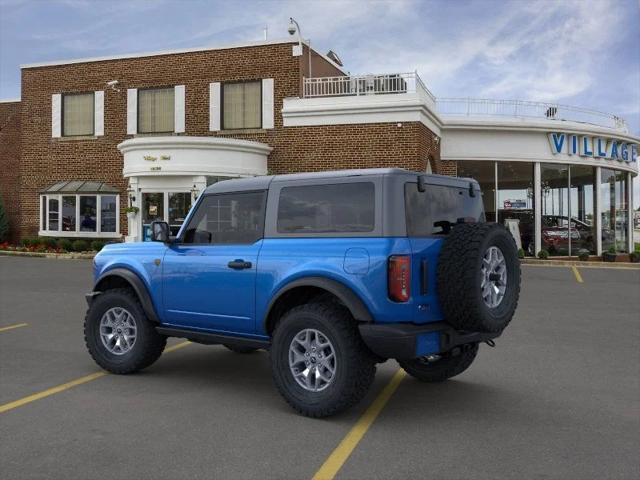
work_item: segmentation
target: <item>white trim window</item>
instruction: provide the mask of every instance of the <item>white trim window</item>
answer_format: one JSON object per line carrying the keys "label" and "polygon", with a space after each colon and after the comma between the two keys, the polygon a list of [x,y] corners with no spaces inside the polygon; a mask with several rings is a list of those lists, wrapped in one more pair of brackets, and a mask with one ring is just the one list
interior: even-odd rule
{"label": "white trim window", "polygon": [[262,85],[260,80],[257,81],[253,81],[231,82],[222,84],[222,130],[249,129],[262,129]]}
{"label": "white trim window", "polygon": [[104,135],[104,91],[97,91],[95,92],[83,92],[56,94],[52,95],[52,137],[56,138],[65,137],[87,137],[100,136]]}
{"label": "white trim window", "polygon": [[184,84],[171,87],[152,88],[138,89],[127,89],[127,134],[134,135],[138,134],[185,133],[185,99],[186,93]]}
{"label": "white trim window", "polygon": [[42,193],[40,197],[40,236],[96,238],[120,238],[119,218],[120,210],[119,206],[120,202],[119,193]]}

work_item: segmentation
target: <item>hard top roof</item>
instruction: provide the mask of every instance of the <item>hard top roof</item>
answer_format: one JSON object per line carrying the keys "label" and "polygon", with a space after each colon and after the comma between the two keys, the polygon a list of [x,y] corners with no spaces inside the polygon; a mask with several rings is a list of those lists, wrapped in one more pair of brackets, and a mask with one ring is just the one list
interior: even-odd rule
{"label": "hard top roof", "polygon": [[353,177],[373,177],[395,175],[399,176],[416,177],[419,175],[425,175],[430,178],[427,183],[442,185],[468,186],[469,181],[476,182],[471,179],[464,179],[447,176],[421,173],[399,168],[373,168],[371,169],[356,169],[286,174],[250,177],[220,181],[207,187],[203,194],[223,193],[240,191],[264,190],[268,189],[271,183],[290,182],[318,179],[333,179]]}

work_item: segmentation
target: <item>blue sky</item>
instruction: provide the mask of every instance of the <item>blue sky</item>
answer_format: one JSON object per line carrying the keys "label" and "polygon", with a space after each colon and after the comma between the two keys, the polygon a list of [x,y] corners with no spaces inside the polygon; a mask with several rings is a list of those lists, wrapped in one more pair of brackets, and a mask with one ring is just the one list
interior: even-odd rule
{"label": "blue sky", "polygon": [[619,115],[628,121],[632,133],[640,134],[640,7],[638,0],[520,0],[514,1],[472,0],[311,1],[113,0],[0,0],[0,99],[20,96],[20,64],[42,61],[212,45],[261,40],[266,25],[271,39],[285,38],[289,17],[293,16],[301,25],[302,33],[321,53],[333,48],[340,56],[351,73],[418,71],[435,96],[461,96],[552,101],[586,107]]}

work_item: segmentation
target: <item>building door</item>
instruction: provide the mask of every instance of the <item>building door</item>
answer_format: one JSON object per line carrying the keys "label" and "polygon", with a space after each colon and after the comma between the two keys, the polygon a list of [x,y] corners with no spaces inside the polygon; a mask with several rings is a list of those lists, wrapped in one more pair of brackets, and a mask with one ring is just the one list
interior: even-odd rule
{"label": "building door", "polygon": [[166,221],[170,226],[170,235],[176,236],[184,221],[191,207],[191,192],[142,192],[142,237],[143,241],[150,241],[150,226],[153,221]]}

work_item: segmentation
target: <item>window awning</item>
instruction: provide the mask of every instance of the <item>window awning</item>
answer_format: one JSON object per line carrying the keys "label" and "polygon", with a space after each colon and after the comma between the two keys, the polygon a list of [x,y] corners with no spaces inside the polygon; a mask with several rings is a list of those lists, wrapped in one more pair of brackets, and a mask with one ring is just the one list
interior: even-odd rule
{"label": "window awning", "polygon": [[106,194],[111,193],[116,194],[120,193],[120,190],[103,182],[72,180],[70,181],[65,181],[56,183],[41,191],[42,194],[52,193],[61,194],[69,193],[70,194],[86,194],[93,193],[95,194],[102,193]]}

